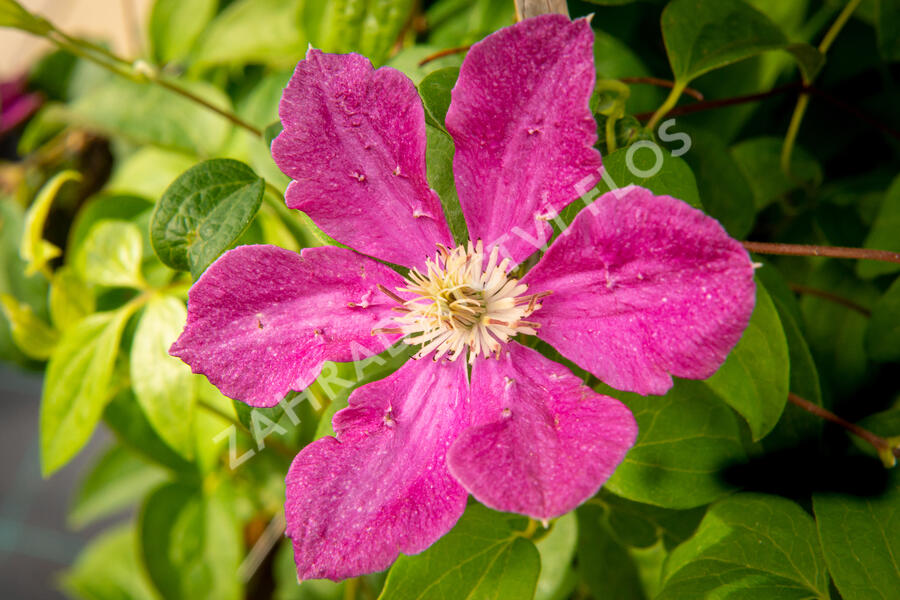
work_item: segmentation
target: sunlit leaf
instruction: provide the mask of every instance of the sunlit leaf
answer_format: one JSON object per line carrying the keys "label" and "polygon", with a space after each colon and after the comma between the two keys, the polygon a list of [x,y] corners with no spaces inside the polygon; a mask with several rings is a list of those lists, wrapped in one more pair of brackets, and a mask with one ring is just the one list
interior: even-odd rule
{"label": "sunlit leaf", "polygon": [[104,286],[142,288],[145,284],[141,272],[142,238],[140,229],[132,223],[125,221],[104,220],[99,222],[92,227],[78,253],[76,259],[76,264],[79,274],[85,281]]}
{"label": "sunlit leaf", "polygon": [[58,332],[36,315],[28,304],[21,303],[9,294],[0,294],[0,307],[10,324],[13,339],[20,350],[31,358],[38,360],[46,360],[51,354],[58,342],[59,337]]}
{"label": "sunlit leaf", "polygon": [[26,275],[31,275],[43,269],[47,262],[60,255],[61,251],[58,247],[43,239],[43,231],[53,202],[63,185],[68,182],[81,180],[81,175],[75,171],[63,171],[54,176],[41,189],[25,215],[25,227],[19,250],[21,256],[28,264],[26,268]]}
{"label": "sunlit leaf", "polygon": [[131,382],[137,399],[149,421],[161,438],[177,451],[188,459],[192,458],[194,450],[193,434],[195,392],[190,368],[179,359],[169,355],[168,350],[183,330],[187,315],[187,311],[182,301],[171,296],[156,296],[149,301],[135,331],[131,349],[130,366]]}
{"label": "sunlit leaf", "polygon": [[136,533],[131,525],[126,525],[104,532],[96,538],[80,553],[73,566],[62,577],[62,588],[74,597],[84,600],[158,600],[159,596],[149,583],[143,570],[138,556]]}

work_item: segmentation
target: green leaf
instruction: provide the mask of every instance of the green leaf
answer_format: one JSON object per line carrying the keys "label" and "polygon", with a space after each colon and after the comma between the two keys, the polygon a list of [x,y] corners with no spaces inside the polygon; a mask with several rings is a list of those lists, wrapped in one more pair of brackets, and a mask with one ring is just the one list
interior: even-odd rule
{"label": "green leaf", "polygon": [[868,600],[878,598],[886,599],[895,597],[900,587],[900,499],[900,477],[895,469],[888,490],[884,494],[874,497],[857,497],[846,495],[814,494],[813,506],[824,555],[835,583],[844,600]]}
{"label": "green leaf", "polygon": [[423,553],[413,556],[401,556],[390,570],[384,589],[379,598],[383,600],[424,600],[462,597],[519,600],[533,597],[540,569],[540,557],[533,543],[520,535],[525,518],[508,517],[485,508],[478,504],[471,504],[454,528]]}
{"label": "green leaf", "polygon": [[85,600],[157,600],[159,596],[152,587],[143,572],[137,552],[137,537],[131,525],[125,525],[104,532],[95,538],[79,555],[71,569],[65,572],[62,581],[62,588],[71,596]]}
{"label": "green leaf", "polygon": [[303,11],[303,23],[313,46],[327,52],[345,53],[351,51],[357,52],[367,57],[377,65],[383,63],[390,49],[395,43],[404,24],[410,16],[413,4],[412,0],[370,0],[363,2],[356,0],[333,0],[329,2],[306,2]]}
{"label": "green leaf", "polygon": [[755,220],[756,212],[752,190],[742,171],[720,136],[708,131],[691,128],[686,131],[692,141],[691,150],[683,156],[696,177],[699,194],[707,213],[718,220],[733,238],[744,239],[751,230]]}
{"label": "green leaf", "polygon": [[440,198],[443,210],[456,244],[465,244],[468,240],[468,231],[457,193],[453,172],[454,143],[451,137],[444,130],[430,125],[426,125],[427,139],[426,155],[427,177],[429,183]]}
{"label": "green leaf", "polygon": [[136,503],[152,489],[166,480],[166,472],[147,463],[122,446],[114,445],[109,448],[91,467],[80,483],[75,493],[68,517],[71,526],[81,528],[97,520],[114,514]]}
{"label": "green leaf", "polygon": [[[614,189],[632,185],[640,186],[648,189],[657,195],[668,195],[679,199],[696,208],[702,208],[695,178],[690,168],[684,160],[669,153],[652,142],[647,141],[634,144],[628,147],[617,150],[603,159],[604,176],[596,189],[602,194]],[[576,200],[574,204],[581,208],[582,204]]]}
{"label": "green leaf", "polygon": [[125,221],[135,222],[139,216],[153,208],[153,204],[145,198],[129,195],[100,195],[93,198],[81,207],[70,230],[67,245],[67,253],[74,256],[78,254],[88,235],[97,223],[104,220]]}
{"label": "green leaf", "polygon": [[774,428],[784,410],[789,389],[789,356],[787,343],[780,319],[771,298],[763,285],[757,280],[756,304],[749,323],[740,340],[718,371],[706,381],[707,385],[723,400],[743,416],[749,426],[754,440],[759,440]]}
{"label": "green leaf", "polygon": [[491,0],[441,0],[430,5],[427,10],[425,16],[430,29],[429,42],[439,49],[473,44],[499,28],[511,25],[515,22],[515,8],[514,3]]}
{"label": "green leaf", "polygon": [[619,392],[605,386],[597,386],[596,391],[619,398],[630,408],[639,425],[638,440],[604,487],[612,493],[634,501],[669,508],[691,508],[708,503],[729,493],[732,489],[718,476],[721,469],[744,459],[745,455],[741,441],[740,425],[737,415],[727,406],[702,382],[677,380],[672,390],[663,397],[647,397]]}
{"label": "green leaf", "polygon": [[132,194],[152,201],[158,199],[169,185],[182,173],[196,163],[197,159],[181,152],[166,150],[151,146],[141,148],[117,163],[110,180],[104,189],[104,194]]}
{"label": "green leaf", "polygon": [[652,548],[661,541],[665,549],[673,548],[689,538],[695,531],[705,513],[705,508],[694,508],[686,510],[674,510],[632,501],[618,497],[606,490],[601,490],[600,494],[590,502],[602,507],[605,512],[605,525],[618,542],[624,546],[635,548]]}
{"label": "green leaf", "polygon": [[115,434],[120,443],[147,460],[176,472],[182,477],[191,478],[196,474],[196,466],[188,462],[161,439],[149,422],[136,400],[130,387],[114,397],[106,407],[103,413],[103,420]]}
{"label": "green leaf", "polygon": [[[211,155],[222,147],[233,126],[228,120],[191,100],[158,85],[137,82],[117,77],[96,86],[65,108],[66,118],[76,124],[129,140],[141,145],[146,144],[190,154]],[[224,92],[206,82],[182,80],[178,83],[192,93],[220,108],[230,110],[231,102]]]}
{"label": "green leaf", "polygon": [[55,327],[60,331],[65,331],[86,316],[94,312],[96,307],[94,293],[77,274],[72,267],[67,265],[56,270],[53,276],[49,293],[49,309],[51,318]]}
{"label": "green leaf", "polygon": [[828,574],[812,518],[793,502],[779,497],[756,494],[738,494],[714,504],[707,513],[694,536],[674,550],[665,565],[663,589],[656,600],[672,600],[706,598],[765,598],[769,600],[829,600]]}
{"label": "green leaf", "polygon": [[[864,244],[866,248],[900,252],[900,238],[897,234],[900,229],[900,175],[893,180],[885,194],[877,215],[865,240]],[[864,278],[871,278],[881,275],[895,273],[900,270],[900,266],[896,263],[877,261],[862,260],[857,263],[857,273]]]}
{"label": "green leaf", "polygon": [[417,85],[430,73],[446,67],[460,67],[464,54],[456,53],[433,59],[423,65],[419,64],[426,58],[430,58],[436,53],[446,48],[439,46],[418,44],[404,48],[390,58],[386,64],[404,73]]}
{"label": "green leaf", "polygon": [[260,206],[266,183],[246,165],[232,159],[213,159],[196,165],[177,178],[166,191],[157,205],[152,218],[150,231],[153,248],[163,263],[177,270],[190,270],[195,279],[246,230]]}
{"label": "green leaf", "polygon": [[194,453],[193,434],[193,416],[196,397],[191,369],[182,361],[168,354],[168,350],[181,333],[186,321],[187,311],[182,301],[172,296],[154,296],[148,303],[136,329],[131,349],[130,366],[131,381],[137,400],[151,424],[162,439],[187,459],[191,459]]}
{"label": "green leaf", "polygon": [[111,395],[110,384],[123,330],[134,309],[134,305],[127,305],[115,311],[99,313],[87,317],[65,332],[49,360],[43,390],[40,420],[40,428],[42,471],[46,477],[66,464],[88,441],[96,426]]}
{"label": "green leaf", "polygon": [[47,33],[51,30],[50,24],[44,19],[31,14],[22,7],[19,3],[14,0],[0,0],[0,27],[9,27],[29,32],[38,35],[43,35]]}
{"label": "green leaf", "polygon": [[47,360],[57,345],[59,337],[58,332],[34,314],[30,305],[17,301],[11,294],[0,294],[0,307],[10,324],[12,337],[15,343],[22,352],[31,358],[38,360]]}
{"label": "green leaf", "polygon": [[81,181],[81,176],[78,172],[69,170],[58,173],[43,186],[32,203],[25,215],[24,233],[21,240],[19,252],[22,259],[28,263],[25,271],[26,275],[31,275],[43,269],[48,262],[61,254],[61,250],[51,243],[43,239],[43,230],[53,201],[64,184],[70,181]]}
{"label": "green leaf", "polygon": [[146,285],[141,274],[142,238],[140,229],[135,225],[126,221],[104,220],[93,225],[75,259],[75,264],[79,274],[85,281],[103,286],[141,288]]}
{"label": "green leaf", "polygon": [[445,123],[446,114],[449,108],[451,97],[451,91],[455,84],[459,75],[459,67],[446,67],[434,71],[425,76],[417,87],[424,106],[426,124],[440,129],[446,132]]}
{"label": "green leaf", "polygon": [[890,287],[877,302],[872,309],[872,314],[867,326],[865,340],[867,353],[874,359],[881,361],[895,361],[900,360],[900,315],[900,278],[897,278]]}
{"label": "green leaf", "polygon": [[813,81],[821,70],[824,65],[826,60],[824,55],[816,48],[807,43],[795,43],[786,45],[785,50],[791,54],[800,69],[804,81],[809,82]]}
{"label": "green leaf", "polygon": [[637,567],[625,548],[610,532],[605,522],[605,515],[602,508],[592,504],[585,504],[577,509],[578,531],[577,568],[581,579],[595,598],[607,598],[619,600],[645,600]]}
{"label": "green leaf", "polygon": [[759,137],[745,140],[732,147],[731,154],[741,170],[753,193],[756,210],[760,210],[799,187],[798,181],[815,188],[822,182],[822,170],[818,163],[807,153],[802,148],[796,147],[793,153],[790,179],[783,173],[780,163],[782,139],[773,137]]}
{"label": "green leaf", "polygon": [[877,0],[875,4],[876,10],[874,21],[878,46],[881,56],[887,61],[900,61],[900,0]]}
{"label": "green leaf", "polygon": [[675,0],[668,4],[662,14],[661,23],[665,45],[675,80],[684,85],[704,73],[770,50],[783,48],[787,43],[786,36],[764,14],[740,0]]}
{"label": "green leaf", "polygon": [[164,598],[174,600],[199,598],[236,599],[243,597],[237,571],[243,552],[240,526],[231,512],[231,508],[217,495],[202,495],[197,488],[179,483],[172,483],[159,488],[146,499],[139,520],[140,544],[141,555],[151,580]]}
{"label": "green leaf", "polygon": [[540,556],[541,570],[536,587],[535,600],[552,600],[563,597],[567,597],[575,583],[572,568],[572,562],[575,553],[578,535],[578,524],[574,511],[560,517],[553,522],[550,532],[535,543]]}
{"label": "green leaf", "polygon": [[[621,79],[627,77],[648,77],[654,75],[636,53],[635,49],[618,38],[600,29],[594,29],[595,38],[593,47],[594,61],[598,80],[609,79]],[[633,114],[654,111],[663,100],[662,92],[654,86],[637,84],[630,86],[630,92],[626,105],[627,112]]]}
{"label": "green leaf", "polygon": [[218,0],[156,0],[153,4],[148,23],[148,41],[150,45],[150,54],[157,63],[163,64],[187,57],[196,41],[216,12]]}
{"label": "green leaf", "polygon": [[301,0],[237,0],[228,5],[210,24],[197,43],[194,59],[196,65],[203,67],[218,64],[242,64],[250,62],[257,62],[276,67],[293,67],[305,54],[308,44],[307,37],[301,26],[300,15],[305,2]]}

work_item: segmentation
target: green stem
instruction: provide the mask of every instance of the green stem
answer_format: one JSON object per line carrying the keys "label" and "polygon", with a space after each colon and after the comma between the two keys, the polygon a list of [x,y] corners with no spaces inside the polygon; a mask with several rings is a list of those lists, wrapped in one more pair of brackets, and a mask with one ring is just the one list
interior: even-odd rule
{"label": "green stem", "polygon": [[68,35],[51,24],[51,30],[44,37],[61,49],[69,52],[79,57],[92,62],[116,74],[136,82],[150,81],[199,105],[217,114],[258,137],[263,137],[262,131],[233,113],[218,107],[175,83],[162,78],[155,68],[140,71],[136,71],[133,64],[102,47],[81,39]]}
{"label": "green stem", "polygon": [[668,96],[662,105],[657,109],[648,122],[646,128],[652,131],[655,130],[656,126],[669,111],[674,108],[686,86],[686,84],[676,80],[673,85],[671,90]]}
{"label": "green stem", "polygon": [[617,147],[616,143],[615,126],[616,119],[611,116],[609,116],[606,121],[605,128],[605,133],[607,146],[607,150],[610,154],[615,151]]}
{"label": "green stem", "polygon": [[[801,93],[795,106],[782,148],[780,163],[783,172],[787,177],[791,178],[791,163],[793,150],[802,121],[809,103],[809,96]],[[818,47],[819,52],[824,56],[842,29],[862,0],[850,0],[843,9],[826,33]],[[812,84],[812,80],[808,80],[804,77],[804,85]]]}
{"label": "green stem", "polygon": [[[197,406],[216,416],[234,426],[239,431],[247,436],[255,442],[255,437],[251,431],[238,420],[215,406],[203,400],[197,399]],[[270,447],[283,456],[292,461],[297,453],[276,440],[266,440],[266,446]]]}

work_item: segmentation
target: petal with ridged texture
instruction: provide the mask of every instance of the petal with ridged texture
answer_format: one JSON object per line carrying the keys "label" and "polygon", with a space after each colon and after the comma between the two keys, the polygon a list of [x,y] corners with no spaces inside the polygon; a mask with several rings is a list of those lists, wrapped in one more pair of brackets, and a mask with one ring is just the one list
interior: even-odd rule
{"label": "petal with ridged texture", "polygon": [[304,249],[301,254],[273,246],[249,245],[230,250],[211,265],[189,291],[187,326],[169,351],[190,365],[195,373],[202,373],[227,396],[257,407],[275,406],[289,390],[302,390],[317,377],[325,360],[348,361],[364,358],[387,348],[398,336],[371,336],[372,329],[390,322],[390,308],[397,304],[377,289],[378,283],[394,289],[403,279],[388,267],[346,249],[330,247]]}
{"label": "petal with ridged texture", "polygon": [[511,343],[504,348],[499,359],[480,359],[473,365],[471,393],[474,426],[462,434],[452,446],[448,456],[451,472],[479,501],[496,510],[520,513],[539,519],[550,519],[568,512],[595,494],[622,460],[636,438],[637,425],[630,411],[618,400],[595,393],[565,367],[518,343]]}
{"label": "petal with ridged texture", "polygon": [[632,186],[609,192],[581,211],[523,280],[531,292],[553,291],[531,319],[541,324],[537,335],[555,347],[560,353],[614,388],[645,394],[664,394],[672,385],[671,375],[699,380],[714,374],[743,333],[756,302],[752,263],[742,245],[728,235],[718,222],[681,201],[667,196],[655,196],[647,189]]}
{"label": "petal with ridged texture", "polygon": [[452,247],[452,239],[437,195],[428,185],[426,178],[424,109],[413,83],[399,71],[385,66],[375,71],[367,58],[356,54],[326,54],[311,48],[305,60],[299,63],[282,96],[279,113],[284,129],[272,144],[273,158],[283,172],[293,179],[285,195],[288,206],[305,212],[325,233],[356,250],[386,261],[411,267],[422,267],[426,257],[434,256],[437,242]]}
{"label": "petal with ridged texture", "polygon": [[452,528],[465,509],[467,493],[447,472],[445,455],[450,444],[469,423],[465,362],[420,360],[408,362],[390,377],[364,386],[351,393],[349,407],[337,413],[333,421],[336,437],[321,438],[299,453],[288,472],[285,511],[288,534],[292,539],[300,579],[329,578],[335,580],[386,569],[400,553],[411,554],[421,552]]}
{"label": "petal with ridged texture", "polygon": [[464,60],[445,121],[455,143],[454,171],[457,190],[472,240],[481,239],[487,248],[500,243],[502,253],[518,263],[547,242],[553,230],[546,221],[593,186],[600,176],[601,157],[593,147],[596,137],[596,124],[588,105],[595,81],[592,46],[594,37],[587,20],[572,21],[561,15],[540,15],[499,31],[473,46]]}

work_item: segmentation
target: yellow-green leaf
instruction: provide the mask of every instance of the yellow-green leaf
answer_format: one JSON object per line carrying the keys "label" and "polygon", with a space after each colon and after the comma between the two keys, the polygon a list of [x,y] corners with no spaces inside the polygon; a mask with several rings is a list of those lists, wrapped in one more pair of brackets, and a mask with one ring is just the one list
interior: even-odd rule
{"label": "yellow-green leaf", "polygon": [[76,258],[76,267],[85,281],[111,287],[125,287],[140,288],[145,285],[140,270],[142,254],[142,238],[140,230],[137,226],[126,221],[105,220],[93,225]]}
{"label": "yellow-green leaf", "polygon": [[18,302],[11,294],[1,294],[0,299],[3,311],[10,323],[13,340],[22,352],[31,358],[38,360],[45,360],[50,356],[58,341],[58,333],[51,327],[36,315],[28,304]]}
{"label": "yellow-green leaf", "polygon": [[81,175],[75,171],[68,170],[59,173],[52,178],[42,187],[34,201],[26,213],[24,231],[19,250],[20,256],[27,262],[26,275],[31,275],[39,271],[51,260],[61,254],[61,249],[43,239],[43,230],[52,204],[59,191],[66,182],[81,180]]}

